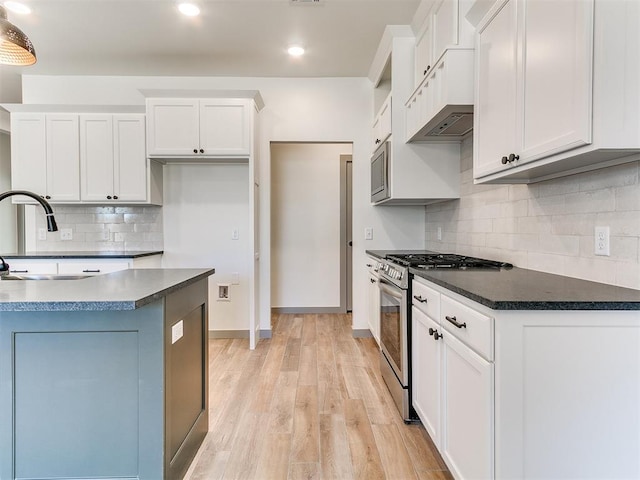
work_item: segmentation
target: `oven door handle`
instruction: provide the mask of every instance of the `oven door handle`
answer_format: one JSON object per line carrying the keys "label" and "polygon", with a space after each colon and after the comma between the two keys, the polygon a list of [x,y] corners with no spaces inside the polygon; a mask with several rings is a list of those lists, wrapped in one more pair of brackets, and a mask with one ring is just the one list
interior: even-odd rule
{"label": "oven door handle", "polygon": [[402,290],[398,287],[392,284],[381,278],[380,277],[379,284],[380,290],[386,293],[395,298],[402,300],[403,296],[402,294]]}

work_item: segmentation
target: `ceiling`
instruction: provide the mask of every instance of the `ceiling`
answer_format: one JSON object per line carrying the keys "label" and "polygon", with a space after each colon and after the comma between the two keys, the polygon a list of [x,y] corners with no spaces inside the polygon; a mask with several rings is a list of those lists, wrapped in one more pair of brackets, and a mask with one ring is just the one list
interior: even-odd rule
{"label": "ceiling", "polygon": [[[21,0],[32,8],[33,13],[27,16],[9,12],[9,20],[25,32],[35,45],[38,61],[34,66],[21,68],[2,66],[2,73],[85,75],[133,75],[325,77],[366,76],[386,24],[410,24],[421,0],[321,0],[316,4],[294,4],[289,0],[194,0],[202,8],[200,17],[185,17],[177,12],[177,0]],[[294,43],[307,48],[303,58],[291,58],[285,48]]]}

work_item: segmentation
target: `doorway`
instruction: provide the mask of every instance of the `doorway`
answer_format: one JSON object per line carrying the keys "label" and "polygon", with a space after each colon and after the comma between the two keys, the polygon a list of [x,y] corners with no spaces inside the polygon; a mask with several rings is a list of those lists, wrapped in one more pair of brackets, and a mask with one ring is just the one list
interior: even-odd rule
{"label": "doorway", "polygon": [[352,143],[271,143],[271,308],[273,313],[345,313],[351,309],[352,262],[351,229]]}

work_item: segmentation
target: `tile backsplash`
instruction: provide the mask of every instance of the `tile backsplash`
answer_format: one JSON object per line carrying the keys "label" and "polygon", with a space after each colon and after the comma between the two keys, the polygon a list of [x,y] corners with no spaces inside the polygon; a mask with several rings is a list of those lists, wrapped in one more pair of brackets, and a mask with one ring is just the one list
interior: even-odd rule
{"label": "tile backsplash", "polygon": [[[162,208],[157,206],[54,206],[54,213],[59,228],[58,232],[46,232],[47,240],[38,240],[38,229],[46,228],[45,218],[41,209],[37,209],[35,215],[35,231],[28,234],[35,239],[35,250],[39,252],[56,251],[117,251],[163,250],[163,240]],[[62,229],[71,229],[72,240],[61,240]]]}
{"label": "tile backsplash", "polygon": [[[640,161],[528,185],[474,185],[472,173],[472,139],[468,138],[462,146],[461,179],[461,199],[427,206],[426,211],[426,249],[486,257],[512,263],[516,266],[627,287],[640,289]],[[610,256],[595,256],[595,226],[610,226]],[[438,241],[438,228],[442,239]]]}

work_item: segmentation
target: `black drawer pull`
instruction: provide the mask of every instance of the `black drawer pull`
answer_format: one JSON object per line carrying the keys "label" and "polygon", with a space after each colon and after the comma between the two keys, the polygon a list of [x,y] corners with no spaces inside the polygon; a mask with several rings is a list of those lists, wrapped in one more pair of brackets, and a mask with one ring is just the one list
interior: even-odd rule
{"label": "black drawer pull", "polygon": [[373,283],[377,283],[377,281],[371,278],[370,277],[370,282]]}
{"label": "black drawer pull", "polygon": [[30,271],[26,270],[10,270],[10,273],[27,273]]}
{"label": "black drawer pull", "polygon": [[455,316],[451,317],[449,316],[445,316],[445,319],[451,323],[458,328],[466,328],[466,322],[464,323],[459,323],[456,318]]}
{"label": "black drawer pull", "polygon": [[413,298],[419,302],[423,303],[427,303],[428,301],[428,299],[421,296],[414,295]]}
{"label": "black drawer pull", "polygon": [[99,273],[102,271],[99,269],[85,269],[81,272],[86,273]]}

